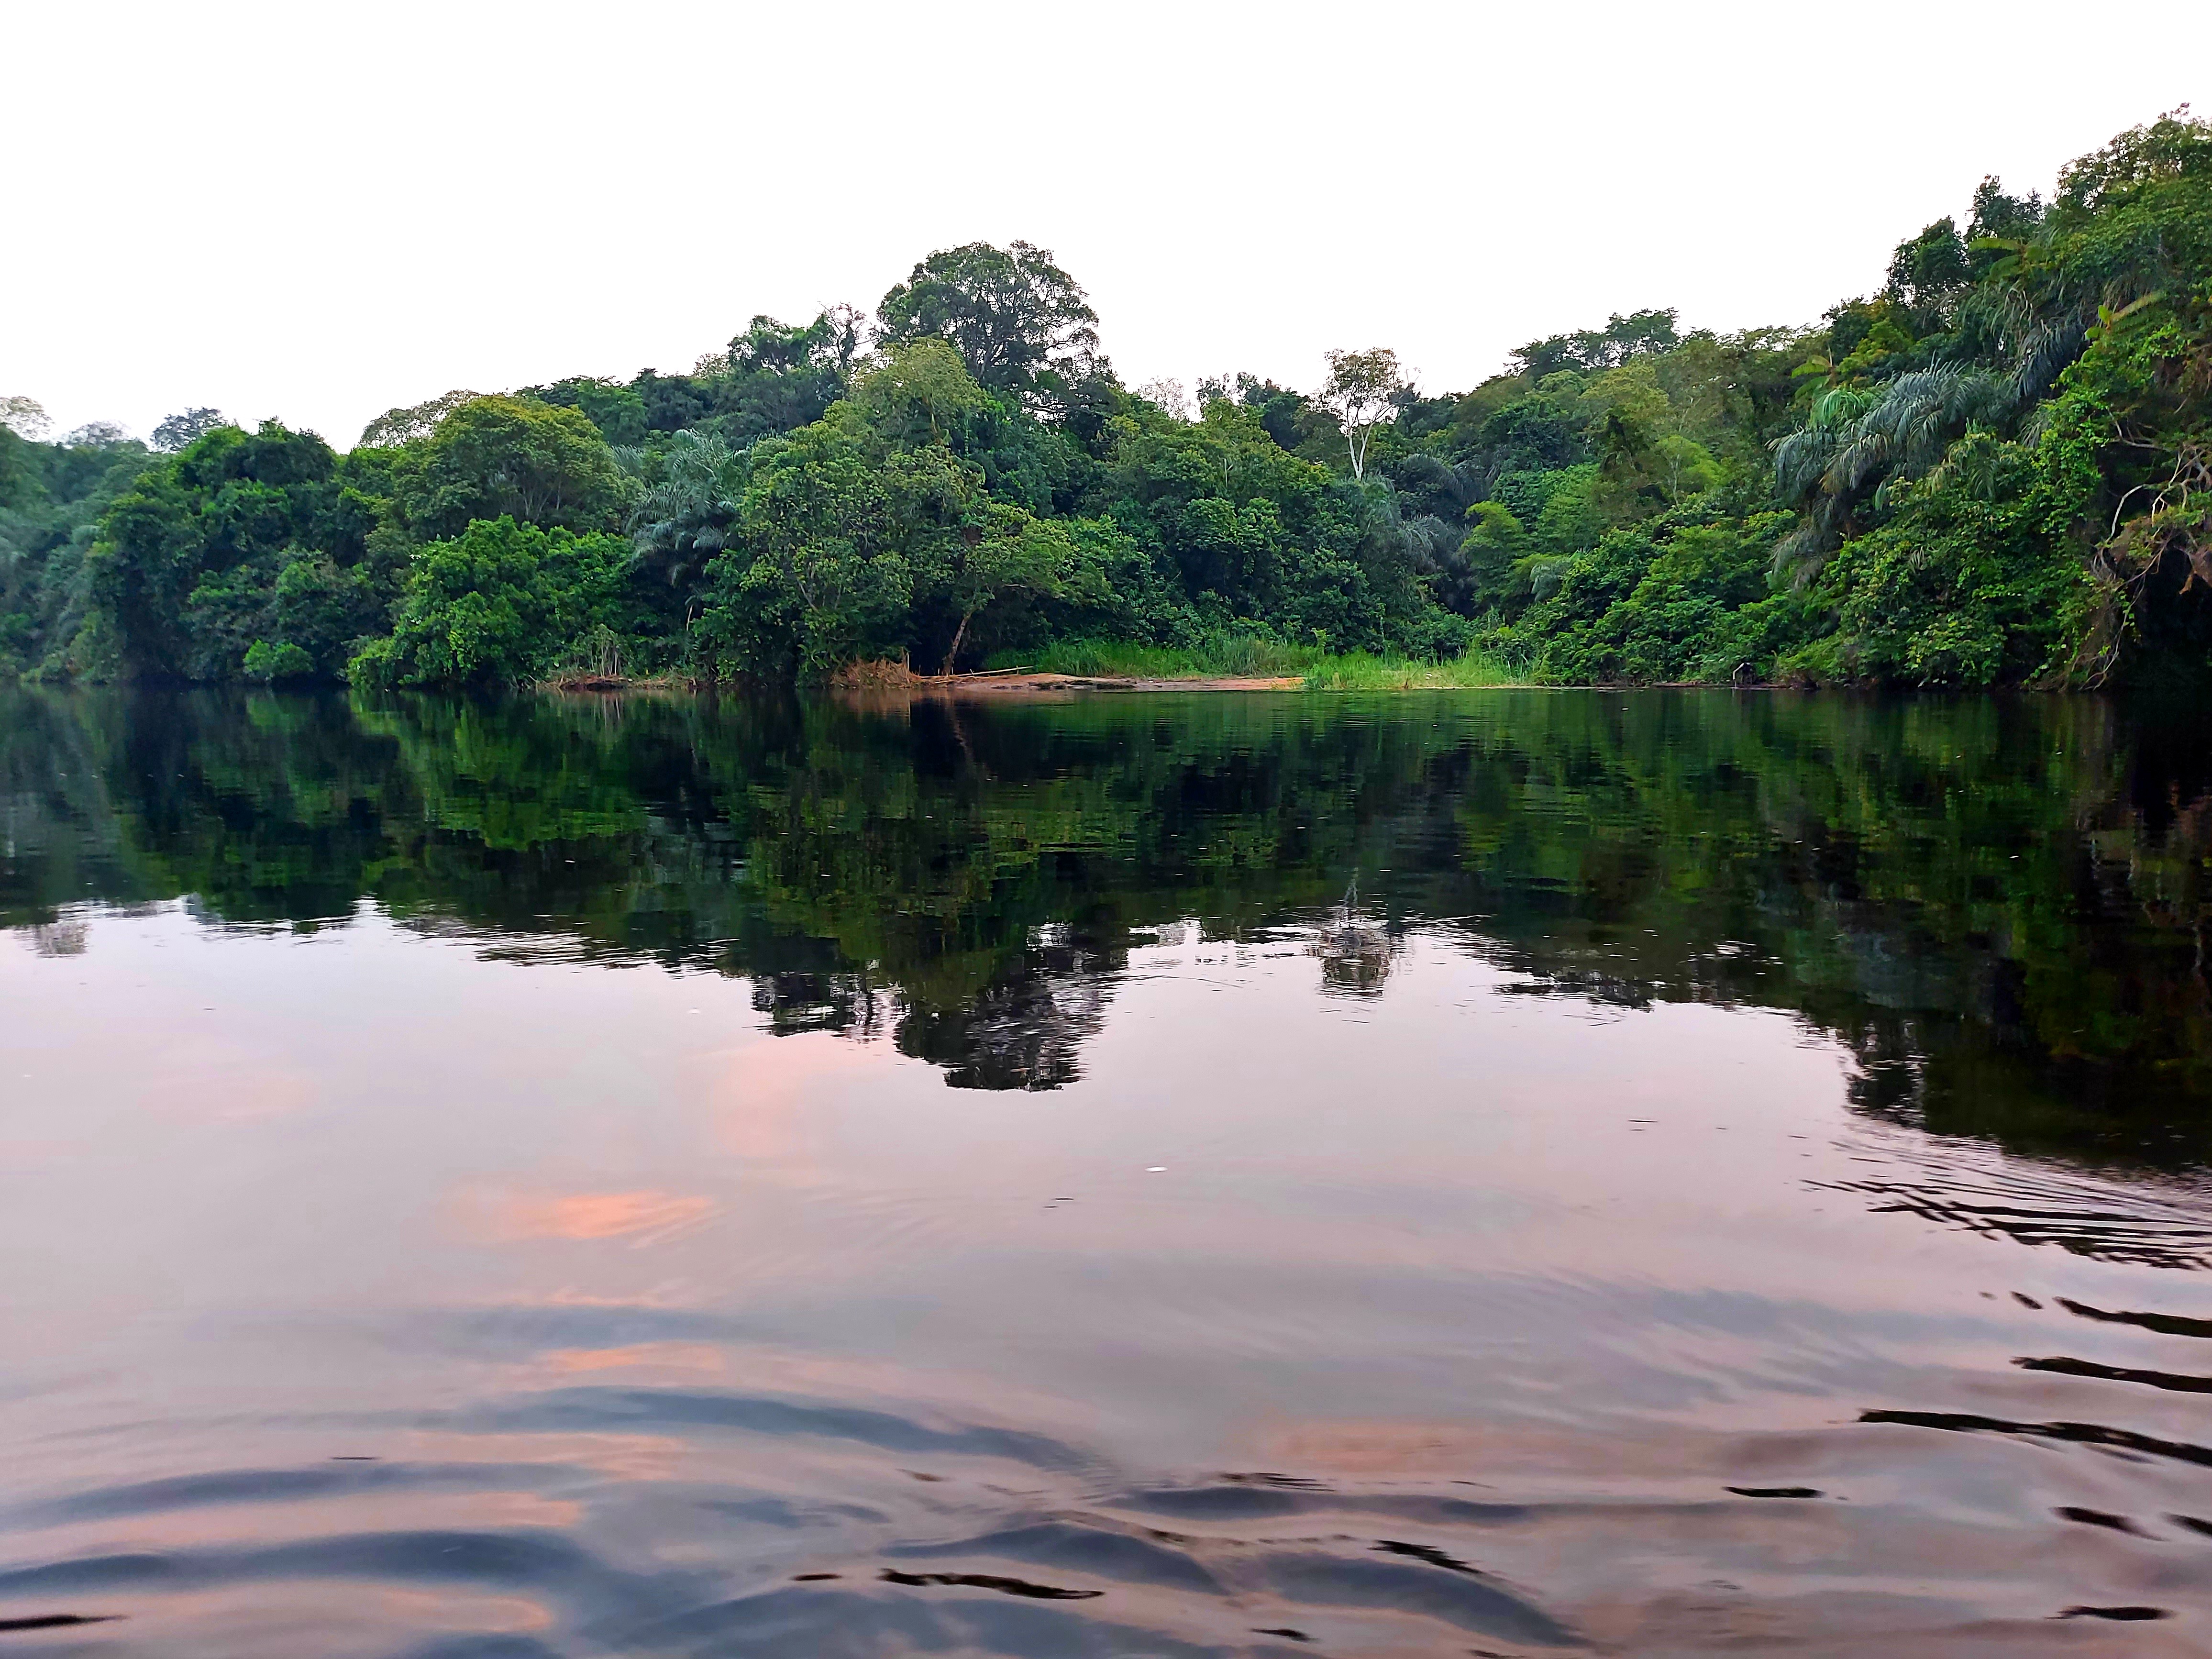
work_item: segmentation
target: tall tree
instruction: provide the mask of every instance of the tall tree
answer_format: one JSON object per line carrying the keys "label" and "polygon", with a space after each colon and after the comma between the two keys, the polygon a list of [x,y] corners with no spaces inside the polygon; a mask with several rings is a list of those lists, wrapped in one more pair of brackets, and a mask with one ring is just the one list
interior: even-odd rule
{"label": "tall tree", "polygon": [[1017,240],[1004,250],[980,242],[934,252],[915,266],[908,280],[886,292],[877,311],[879,340],[900,345],[933,336],[952,343],[980,384],[1041,410],[1058,407],[1070,390],[1107,370],[1098,351],[1097,318],[1079,283],[1054,263],[1051,252]]}
{"label": "tall tree", "polygon": [[1080,568],[1080,555],[1065,529],[1056,523],[1039,520],[1021,510],[994,503],[976,540],[964,543],[951,574],[949,597],[958,620],[943,663],[942,674],[951,677],[975,618],[1000,599],[1021,592],[1041,598],[1062,598]]}
{"label": "tall tree", "polygon": [[[112,643],[117,669],[130,678],[218,679],[235,675],[246,648],[277,621],[271,614],[308,601],[313,574],[284,577],[303,561],[324,562],[329,554],[358,555],[357,529],[341,498],[335,456],[313,433],[292,433],[272,421],[253,434],[221,427],[148,471],[104,515],[85,565],[90,598]],[[317,640],[327,657],[339,641]]]}
{"label": "tall tree", "polygon": [[1677,330],[1678,313],[1673,308],[1650,308],[1626,314],[1613,313],[1605,328],[1553,336],[1527,343],[1512,353],[1516,372],[1532,382],[1540,382],[1550,374],[1565,369],[1590,372],[1621,366],[1635,357],[1668,351],[1680,343]]}
{"label": "tall tree", "polygon": [[1382,347],[1363,351],[1332,350],[1327,354],[1330,374],[1317,400],[1334,414],[1343,428],[1354,480],[1363,480],[1369,445],[1375,427],[1409,388],[1395,351]]}
{"label": "tall tree", "polygon": [[730,528],[737,519],[747,477],[746,459],[715,435],[687,429],[675,434],[669,444],[661,479],[647,490],[629,517],[633,544],[641,564],[662,578],[669,587],[686,586],[694,582],[708,561],[727,545]]}
{"label": "tall tree", "polygon": [[50,429],[52,422],[42,405],[36,400],[27,396],[9,395],[0,398],[0,426],[6,426],[21,437],[35,441],[42,440]]}
{"label": "tall tree", "polygon": [[235,424],[219,410],[209,407],[194,407],[165,416],[155,428],[150,446],[158,452],[173,453],[181,451],[198,438],[218,428]]}
{"label": "tall tree", "polygon": [[511,515],[522,523],[584,532],[615,528],[634,487],[599,431],[581,411],[524,399],[491,396],[467,401],[442,416],[431,436],[409,449],[394,468],[395,498],[410,532],[425,538],[456,536],[471,522]]}
{"label": "tall tree", "polygon": [[809,369],[828,369],[842,378],[848,374],[860,347],[865,317],[853,306],[841,304],[824,307],[811,323],[803,326],[786,324],[766,313],[755,314],[744,332],[732,339],[726,357],[727,372],[736,375],[787,374]]}
{"label": "tall tree", "polygon": [[367,425],[359,440],[360,447],[392,447],[432,434],[444,417],[464,404],[476,400],[484,394],[466,389],[455,389],[414,405],[392,408]]}

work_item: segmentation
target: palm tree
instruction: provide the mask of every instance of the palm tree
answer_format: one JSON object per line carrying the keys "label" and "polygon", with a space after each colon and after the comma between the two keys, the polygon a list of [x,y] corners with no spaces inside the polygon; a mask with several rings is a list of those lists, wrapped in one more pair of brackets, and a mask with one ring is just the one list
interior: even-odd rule
{"label": "palm tree", "polygon": [[1923,477],[1941,462],[1952,442],[1968,430],[2007,420],[2022,404],[2018,378],[1979,367],[1940,362],[1905,372],[1874,388],[1834,387],[1816,398],[1805,426],[1778,441],[1774,447],[1777,492],[1806,515],[1776,550],[1777,568],[1808,578],[1838,543],[1855,528],[1863,508],[1881,506],[1891,486]]}
{"label": "palm tree", "polygon": [[1808,578],[1843,537],[1855,530],[1864,508],[1881,507],[1892,485],[1924,477],[1941,464],[1952,445],[1973,430],[2013,431],[2094,338],[2107,337],[2165,296],[2170,260],[2154,238],[2104,265],[2072,270],[2039,243],[1977,242],[2002,255],[1960,302],[1943,356],[1870,386],[1841,384],[1839,366],[1819,357],[1799,368],[1798,376],[1826,380],[1804,426],[1774,444],[1777,493],[1805,515],[1776,550],[1776,568]]}
{"label": "palm tree", "polygon": [[1416,452],[1398,463],[1396,483],[1401,495],[1423,494],[1449,505],[1455,516],[1463,518],[1474,504],[1486,498],[1501,470],[1493,456],[1452,465],[1431,454]]}
{"label": "palm tree", "polygon": [[640,561],[674,586],[685,586],[697,578],[708,561],[726,546],[746,481],[746,456],[718,437],[686,428],[673,434],[666,456],[663,480],[647,489],[629,518],[633,544]]}

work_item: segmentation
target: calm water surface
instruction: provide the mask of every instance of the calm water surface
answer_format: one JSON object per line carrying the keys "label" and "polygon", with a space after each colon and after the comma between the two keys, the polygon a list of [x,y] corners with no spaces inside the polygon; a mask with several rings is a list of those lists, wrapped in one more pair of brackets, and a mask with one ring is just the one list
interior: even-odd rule
{"label": "calm water surface", "polygon": [[946,708],[6,695],[0,709],[0,1652],[505,1659],[627,1655],[2205,1654],[2212,1642],[2212,993],[2205,957],[2212,754],[2203,725],[2094,702],[1883,702],[1735,694],[1144,696]]}

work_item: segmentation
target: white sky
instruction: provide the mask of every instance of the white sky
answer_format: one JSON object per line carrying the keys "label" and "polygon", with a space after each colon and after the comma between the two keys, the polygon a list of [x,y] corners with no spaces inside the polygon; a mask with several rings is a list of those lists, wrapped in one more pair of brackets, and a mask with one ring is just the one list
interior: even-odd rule
{"label": "white sky", "polygon": [[464,386],[487,392],[578,374],[684,369],[762,310],[798,321],[838,299],[867,308],[931,248],[1021,237],[1050,248],[1091,294],[1107,349],[1127,382],[1243,368],[1310,387],[1328,346],[1395,345],[1431,392],[1473,385],[1520,342],[1644,306],[1679,306],[1686,326],[1809,321],[1834,300],[1876,287],[1894,241],[1966,203],[1984,172],[2046,191],[2063,161],[2186,99],[2212,103],[2212,4],[2148,0],[2121,15],[2075,3],[1594,4],[825,3],[497,3],[70,4],[8,0],[0,11],[0,114],[9,149],[0,219],[0,392],[37,397],[63,426],[106,417],[139,432],[188,404],[312,427],[343,447],[378,412]]}

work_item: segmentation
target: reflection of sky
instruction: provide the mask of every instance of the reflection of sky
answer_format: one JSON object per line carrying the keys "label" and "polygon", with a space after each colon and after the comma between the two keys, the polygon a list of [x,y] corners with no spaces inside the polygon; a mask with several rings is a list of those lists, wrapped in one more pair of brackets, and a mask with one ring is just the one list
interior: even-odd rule
{"label": "reflection of sky", "polygon": [[[1844,1057],[1786,1018],[1683,1005],[1627,1014],[1563,999],[1498,995],[1498,971],[1419,941],[1378,999],[1324,998],[1316,962],[1284,945],[1139,949],[1075,1086],[1046,1097],[962,1092],[882,1042],[762,1036],[741,983],[648,971],[493,965],[370,921],[342,935],[214,938],[173,917],[100,923],[88,953],[58,962],[7,952],[11,1070],[32,1073],[4,1141],[15,1238],[72,1238],[25,1294],[68,1331],[108,1333],[134,1309],[165,1322],[415,1314],[556,1294],[712,1312],[801,1347],[938,1362],[982,1343],[1006,1379],[1098,1389],[1151,1434],[1156,1391],[1196,1413],[1346,1411],[1387,1398],[1460,1412],[1771,1409],[1850,1376],[1978,1346],[1991,1309],[1926,1252],[1983,1267],[1988,1249],[1833,1190],[1869,1177],[1910,1138],[1874,1141],[1842,1108]],[[1468,1363],[1486,1367],[1484,1400],[1458,1401],[1445,1380]],[[2061,1266],[2016,1256],[1986,1264],[2011,1284]]]}
{"label": "reflection of sky", "polygon": [[[403,1446],[529,1467],[550,1453],[607,1481],[738,1479],[793,1497],[879,1471],[767,1463],[667,1422],[586,1424],[562,1402],[574,1388],[744,1391],[1006,1424],[1160,1475],[1262,1466],[1388,1480],[1466,1475],[1615,1493],[1850,1466],[1822,1436],[1865,1407],[1900,1405],[2043,1420],[2123,1410],[2131,1428],[2188,1440],[2200,1408],[2190,1399],[2020,1372],[2013,1357],[2063,1350],[2118,1364],[2144,1363],[2142,1332],[2065,1319],[2054,1297],[2212,1316],[2212,1296],[2191,1275],[2011,1244],[1870,1201],[1853,1188],[1911,1183],[1960,1153],[1845,1109],[1846,1054],[1786,1016],[1685,1004],[1634,1012],[1504,991],[1513,976],[1417,933],[1377,997],[1324,995],[1319,963],[1294,945],[1165,944],[1133,951],[1073,1085],[1047,1095],[963,1091],[884,1041],[765,1035],[744,982],[653,970],[496,963],[374,919],[319,936],[210,933],[173,912],[94,920],[82,955],[46,957],[0,939],[0,1211],[12,1442],[28,1491],[229,1461]],[[501,1512],[557,1528],[568,1501],[520,1481],[514,1492],[332,1496],[390,1525]],[[2074,1176],[2067,1203],[2185,1206],[2189,1195]],[[1990,1514],[2049,1504],[2001,1495],[1970,1455],[1953,1499]]]}

